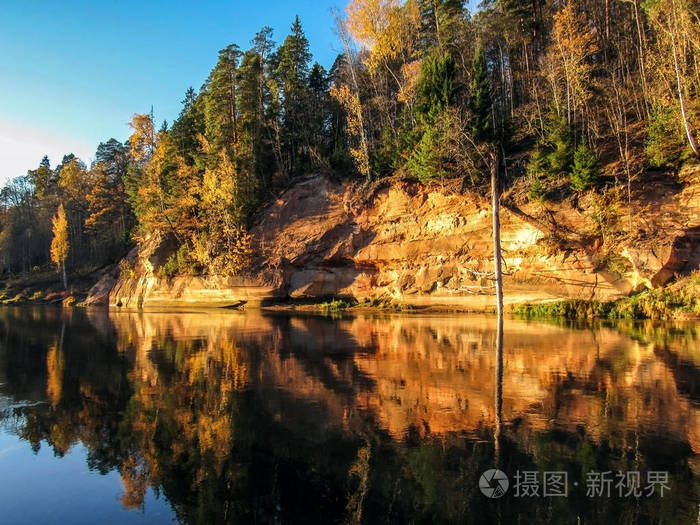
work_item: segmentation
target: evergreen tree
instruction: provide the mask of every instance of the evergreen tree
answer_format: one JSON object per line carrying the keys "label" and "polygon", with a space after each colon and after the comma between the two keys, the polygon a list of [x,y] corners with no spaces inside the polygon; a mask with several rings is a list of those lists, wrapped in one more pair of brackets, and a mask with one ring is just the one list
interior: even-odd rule
{"label": "evergreen tree", "polygon": [[528,193],[529,199],[542,201],[547,198],[547,192],[545,184],[549,177],[549,164],[547,156],[541,148],[537,147],[531,158],[527,168],[528,175],[530,176],[530,188]]}
{"label": "evergreen tree", "polygon": [[240,147],[238,156],[240,169],[246,172],[258,182],[257,186],[261,192],[269,189],[270,185],[269,173],[270,169],[269,155],[265,139],[265,117],[264,112],[265,96],[264,67],[262,56],[253,49],[244,54],[239,73],[238,105],[240,113]]}
{"label": "evergreen tree", "polygon": [[443,135],[437,126],[430,126],[423,134],[420,140],[416,146],[413,153],[409,158],[406,166],[409,172],[424,183],[437,178],[441,179],[445,178],[448,174],[442,149],[443,141]]}
{"label": "evergreen tree", "polygon": [[596,158],[592,151],[583,143],[578,146],[575,152],[571,174],[571,188],[576,191],[583,191],[595,186],[599,182],[600,176],[600,167]]}
{"label": "evergreen tree", "polygon": [[199,136],[205,134],[204,101],[203,97],[198,96],[191,86],[185,93],[185,97],[181,102],[183,106],[181,111],[170,130],[170,135],[176,154],[183,158],[190,165],[195,164],[200,146],[199,141]]}
{"label": "evergreen tree", "polygon": [[298,175],[302,171],[304,160],[302,156],[309,143],[306,122],[306,107],[309,99],[308,86],[309,63],[311,58],[308,41],[304,33],[298,15],[291,27],[291,31],[278,51],[278,63],[275,75],[278,79],[280,92],[282,99],[282,144],[284,148],[284,167],[287,175]]}
{"label": "evergreen tree", "polygon": [[492,113],[493,109],[489,76],[485,52],[482,43],[478,41],[472,65],[471,96],[471,107],[473,114],[473,120],[472,131],[474,138],[477,142],[488,142],[493,138],[494,132],[492,122]]}
{"label": "evergreen tree", "polygon": [[329,113],[329,78],[325,69],[319,63],[314,63],[310,71],[308,80],[309,94],[309,101],[307,110],[308,120],[309,147],[314,157],[313,161],[316,165],[320,164],[321,159],[327,155],[328,145],[327,145]]}
{"label": "evergreen tree", "polygon": [[429,49],[435,46],[442,52],[446,52],[450,46],[454,43],[457,29],[457,24],[463,13],[463,0],[418,0],[418,4],[421,22],[421,41],[423,49]]}
{"label": "evergreen tree", "polygon": [[456,94],[456,70],[454,60],[448,55],[431,55],[423,61],[416,89],[415,112],[419,122],[429,125],[433,123],[436,116],[454,103]]}
{"label": "evergreen tree", "polygon": [[27,174],[34,188],[36,196],[40,199],[43,199],[56,192],[57,181],[56,174],[51,168],[49,158],[45,155],[41,161],[38,168],[34,170],[30,170]]}
{"label": "evergreen tree", "polygon": [[231,44],[219,52],[219,58],[216,65],[210,74],[206,85],[204,110],[205,118],[205,135],[215,152],[225,148],[235,156],[238,139],[236,98],[237,78],[237,70],[242,53],[236,44]]}
{"label": "evergreen tree", "polygon": [[573,140],[570,127],[564,115],[558,115],[553,108],[546,127],[547,141],[551,150],[547,157],[550,175],[556,176],[569,171],[573,158]]}
{"label": "evergreen tree", "polygon": [[274,48],[275,43],[272,39],[273,29],[268,26],[264,26],[261,30],[257,32],[251,42],[253,45],[253,49],[260,57],[264,65],[267,62]]}

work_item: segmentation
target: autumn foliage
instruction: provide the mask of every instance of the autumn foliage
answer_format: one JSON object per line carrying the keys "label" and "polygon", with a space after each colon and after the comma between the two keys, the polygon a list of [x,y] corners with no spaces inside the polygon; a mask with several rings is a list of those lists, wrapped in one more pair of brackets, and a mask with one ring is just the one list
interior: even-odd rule
{"label": "autumn foliage", "polygon": [[113,139],[100,144],[90,166],[69,154],[52,167],[47,157],[32,171],[7,183],[0,196],[0,268],[8,275],[27,272],[53,262],[62,268],[97,267],[118,260],[134,243],[154,234],[174,239],[177,247],[161,273],[168,276],[182,273],[231,275],[245,271],[252,256],[249,230],[267,203],[296,181],[318,171],[368,181],[398,174],[425,182],[462,178],[462,187],[480,191],[487,187],[489,148],[498,147],[506,167],[505,193],[524,179],[530,199],[545,202],[558,187],[562,196],[614,187],[628,193],[627,209],[632,208],[631,183],[642,181],[647,168],[674,170],[687,162],[697,162],[700,127],[700,0],[486,0],[471,14],[459,0],[349,0],[344,10],[333,13],[341,52],[328,69],[315,62],[298,16],[280,43],[274,42],[272,28],[262,27],[246,50],[233,42],[219,51],[215,64],[200,90],[187,89],[180,114],[170,125],[157,123],[153,109],[132,115],[131,134],[125,144]]}

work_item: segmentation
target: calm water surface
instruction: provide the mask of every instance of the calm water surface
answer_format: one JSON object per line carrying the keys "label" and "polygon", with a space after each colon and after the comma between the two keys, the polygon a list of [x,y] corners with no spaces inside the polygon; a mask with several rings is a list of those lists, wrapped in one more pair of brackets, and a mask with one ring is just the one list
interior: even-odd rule
{"label": "calm water surface", "polygon": [[[500,523],[700,523],[700,324],[626,324],[585,326],[506,320],[503,353],[503,374],[498,375],[495,320],[484,317],[446,316],[362,316],[338,319],[220,311],[145,313],[0,308],[0,523]],[[487,498],[478,487],[482,472],[497,467],[508,476],[509,488],[501,498]],[[566,472],[567,496],[543,496],[545,472]],[[641,496],[627,495],[618,473],[639,473]],[[647,495],[649,476],[662,476],[664,495],[659,484]]]}

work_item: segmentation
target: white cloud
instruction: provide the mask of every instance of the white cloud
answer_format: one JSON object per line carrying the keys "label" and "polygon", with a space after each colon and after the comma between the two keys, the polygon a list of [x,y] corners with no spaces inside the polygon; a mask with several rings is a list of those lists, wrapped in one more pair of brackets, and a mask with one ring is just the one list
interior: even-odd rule
{"label": "white cloud", "polygon": [[72,138],[58,136],[47,132],[4,122],[0,122],[0,185],[4,184],[9,179],[26,174],[27,170],[36,168],[44,155],[48,155],[51,162],[52,167],[59,163],[65,154],[72,153],[79,157],[88,165],[94,153],[95,146],[91,146]]}

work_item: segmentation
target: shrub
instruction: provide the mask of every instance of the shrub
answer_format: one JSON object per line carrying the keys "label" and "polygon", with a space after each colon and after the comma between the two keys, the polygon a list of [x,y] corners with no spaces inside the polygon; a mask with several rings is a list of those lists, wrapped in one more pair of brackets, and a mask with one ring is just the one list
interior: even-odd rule
{"label": "shrub", "polygon": [[571,179],[571,188],[576,191],[584,191],[598,184],[600,177],[600,167],[596,158],[592,151],[586,145],[582,143],[577,148],[574,155],[574,160],[570,177]]}
{"label": "shrub", "polygon": [[533,154],[527,167],[527,171],[531,179],[531,183],[528,196],[532,200],[544,201],[547,198],[548,192],[545,186],[544,182],[549,179],[549,166],[547,156],[539,146]]}
{"label": "shrub", "polygon": [[534,178],[531,183],[528,193],[528,198],[531,200],[543,202],[543,201],[547,200],[549,192],[548,191],[540,178]]}
{"label": "shrub", "polygon": [[528,303],[516,305],[513,309],[514,314],[529,318],[548,317],[562,317],[568,319],[583,319],[597,317],[607,317],[612,306],[612,303],[602,303],[598,301],[574,300],[566,300],[546,303],[530,304]]}
{"label": "shrub", "polygon": [[318,306],[319,310],[325,313],[329,313],[347,309],[353,307],[357,305],[357,301],[353,299],[349,299],[347,300],[339,298],[335,299],[321,303]]}
{"label": "shrub", "polygon": [[663,167],[675,165],[679,159],[685,143],[683,135],[683,130],[679,119],[674,113],[673,108],[655,105],[652,110],[647,126],[647,135],[645,151],[649,160],[649,164],[653,167]]}
{"label": "shrub", "polygon": [[448,175],[443,160],[443,156],[441,150],[443,142],[443,137],[441,131],[435,126],[429,126],[418,143],[413,153],[409,158],[406,166],[409,172],[424,183],[435,178],[443,178]]}
{"label": "shrub", "polygon": [[521,304],[514,307],[513,312],[518,315],[530,318],[545,317],[562,317],[568,319],[602,318],[615,319],[670,319],[675,317],[679,314],[700,314],[700,294],[697,274],[687,280],[670,287],[643,291],[634,295],[612,302],[606,302],[579,300],[573,300],[534,304]]}
{"label": "shrub", "polygon": [[570,127],[563,116],[558,116],[553,112],[550,116],[547,127],[547,140],[551,147],[551,151],[547,156],[550,175],[557,175],[568,172],[573,159],[573,142]]}
{"label": "shrub", "polygon": [[171,277],[187,273],[190,271],[190,267],[188,259],[188,252],[187,245],[185,243],[179,247],[177,251],[170,256],[165,263],[159,270],[159,275],[162,277]]}
{"label": "shrub", "polygon": [[125,258],[119,262],[119,267],[120,275],[128,278],[132,278],[136,276],[135,268],[133,263],[129,261]]}
{"label": "shrub", "polygon": [[248,265],[252,256],[251,237],[244,227],[236,225],[231,222],[227,222],[222,229],[220,235],[216,236],[217,241],[214,247],[214,255],[212,260],[211,269],[214,274],[225,276],[231,276],[237,274]]}
{"label": "shrub", "polygon": [[379,176],[386,176],[398,169],[403,160],[401,156],[401,149],[397,140],[388,129],[384,129],[381,133],[378,147],[371,159],[372,171]]}

